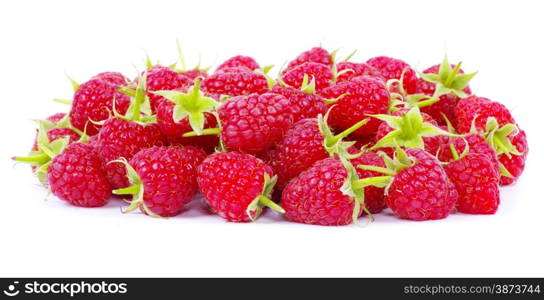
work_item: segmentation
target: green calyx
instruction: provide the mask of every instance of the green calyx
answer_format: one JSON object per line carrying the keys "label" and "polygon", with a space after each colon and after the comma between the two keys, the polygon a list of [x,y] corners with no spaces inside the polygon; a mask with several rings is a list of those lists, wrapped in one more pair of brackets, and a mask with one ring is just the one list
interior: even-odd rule
{"label": "green calyx", "polygon": [[440,135],[453,136],[459,136],[446,131],[426,122],[425,123],[418,107],[414,107],[405,114],[401,116],[383,115],[369,115],[372,117],[386,122],[393,130],[386,135],[375,144],[371,149],[375,149],[383,147],[391,147],[424,148],[423,138]]}
{"label": "green calyx", "polygon": [[427,95],[419,93],[413,94],[408,94],[404,87],[403,81],[405,73],[407,69],[402,72],[400,79],[391,79],[386,82],[386,88],[390,93],[389,113],[397,111],[403,108],[411,108],[416,107],[421,108],[432,105],[441,99],[438,97],[431,97]]}
{"label": "green calyx", "polygon": [[214,111],[215,109],[220,103],[209,97],[204,96],[204,95],[200,89],[201,81],[197,79],[192,87],[185,93],[177,91],[157,91],[153,93],[164,97],[174,103],[173,116],[174,122],[178,123],[183,119],[188,118],[189,123],[196,135],[204,135],[205,113]]}
{"label": "green calyx", "polygon": [[[519,128],[515,125],[510,123],[500,126],[496,118],[492,117],[487,119],[485,131],[483,134],[488,144],[492,146],[495,150],[498,156],[503,154],[510,158],[514,155],[519,156],[523,154],[511,143],[511,138],[515,136],[519,133]],[[506,168],[501,162],[500,165],[500,171],[501,175],[512,178],[513,176]]]}
{"label": "green calyx", "polygon": [[[178,73],[182,73],[188,71],[184,56],[179,40],[176,40],[176,43],[178,55],[178,60],[174,63],[170,65],[169,64],[169,68],[177,72]],[[191,70],[196,70],[205,72],[209,71],[210,67],[202,68],[201,67],[201,58],[199,55],[199,59],[197,65]],[[178,68],[178,64],[179,62],[179,66]]]}
{"label": "green calyx", "polygon": [[419,73],[420,77],[426,81],[436,85],[435,92],[433,97],[437,98],[446,94],[453,94],[460,98],[467,97],[467,94],[462,90],[467,87],[470,81],[478,72],[464,74],[459,72],[462,63],[460,62],[452,68],[448,60],[447,56],[445,56],[439,68],[438,74],[430,73]]}
{"label": "green calyx", "polygon": [[69,143],[69,137],[61,138],[50,142],[46,132],[53,127],[52,123],[45,121],[39,121],[39,126],[37,138],[37,150],[30,152],[28,156],[18,156],[11,158],[16,161],[29,164],[36,167],[35,173],[42,184],[46,185],[47,181],[46,177],[48,168],[53,158],[64,151]]}
{"label": "green calyx", "polygon": [[129,107],[124,115],[117,112],[115,104],[115,99],[113,99],[113,108],[114,116],[120,119],[137,122],[141,124],[156,123],[156,116],[152,114],[150,103],[150,101],[147,95],[147,89],[146,85],[147,77],[147,69],[138,79],[138,83],[135,90],[133,92],[129,92],[125,91],[127,95],[131,95],[132,99]]}
{"label": "green calyx", "polygon": [[334,107],[331,107],[324,116],[320,114],[318,115],[317,120],[319,130],[324,139],[323,140],[323,146],[330,156],[338,155],[345,157],[352,158],[357,157],[350,155],[346,150],[355,143],[353,142],[343,142],[343,139],[367,123],[369,119],[364,119],[351,126],[351,127],[336,135],[332,131],[327,122],[329,114]]}
{"label": "green calyx", "polygon": [[[71,85],[74,93],[75,92],[78,91],[80,87],[80,84],[72,78],[69,75],[65,74]],[[71,105],[73,101],[74,100],[68,99],[58,98],[54,98],[53,101],[59,103],[67,105]]]}
{"label": "green calyx", "polygon": [[[265,77],[267,81],[267,85],[269,89],[272,89],[275,84],[276,84],[276,80],[272,77],[269,74],[269,73],[274,67],[274,65],[268,65],[266,66],[262,67],[264,68],[254,70],[253,72],[264,76]],[[277,79],[280,84],[286,85],[281,79]]]}
{"label": "green calyx", "polygon": [[140,178],[137,173],[134,169],[128,162],[125,158],[121,158],[116,160],[111,161],[107,164],[116,163],[120,163],[124,165],[127,171],[127,176],[129,180],[130,186],[124,188],[113,190],[113,194],[118,195],[132,195],[132,199],[129,206],[122,213],[128,213],[132,212],[138,208],[142,209],[147,215],[158,218],[162,218],[163,217],[153,212],[145,205],[144,200],[144,186]]}
{"label": "green calyx", "polygon": [[[354,70],[350,69],[346,69],[339,72],[338,69],[336,60],[336,56],[339,49],[337,49],[332,52],[331,53],[330,58],[331,56],[332,66],[333,79],[336,83],[336,81],[340,75],[350,72],[354,72]],[[347,62],[356,54],[357,50],[358,49],[355,49],[344,58],[339,61],[342,62]]]}
{"label": "green calyx", "polygon": [[281,213],[285,213],[284,209],[279,205],[270,199],[274,187],[277,181],[277,175],[270,178],[269,174],[265,172],[264,175],[264,181],[263,188],[261,194],[256,197],[248,206],[246,210],[246,213],[251,220],[251,221],[255,221],[260,215],[262,213],[263,207],[268,207],[277,212]]}

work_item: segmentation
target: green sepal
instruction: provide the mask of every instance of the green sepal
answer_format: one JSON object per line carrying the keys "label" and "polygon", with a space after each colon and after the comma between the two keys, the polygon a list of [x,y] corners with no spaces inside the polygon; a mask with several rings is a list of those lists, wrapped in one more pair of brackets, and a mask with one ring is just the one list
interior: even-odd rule
{"label": "green sepal", "polygon": [[354,207],[352,213],[352,223],[358,225],[359,225],[358,218],[362,206],[369,215],[369,221],[373,220],[373,216],[367,211],[365,206],[364,191],[364,187],[356,185],[359,180],[358,174],[353,166],[349,160],[343,157],[340,157],[342,164],[346,170],[347,174],[346,178],[343,184],[340,188],[341,194],[348,196],[354,203]]}
{"label": "green sepal", "polygon": [[469,73],[459,73],[462,63],[460,62],[453,68],[451,67],[446,54],[439,68],[438,74],[426,73],[419,73],[420,77],[426,81],[435,84],[435,92],[433,96],[435,98],[448,94],[453,94],[462,99],[468,95],[462,90],[467,87],[472,78],[477,74],[477,72]]}
{"label": "green sepal", "polygon": [[[328,153],[332,156],[336,154],[344,154],[341,156],[346,156],[348,147],[353,145],[355,143],[346,143],[342,142],[343,139],[367,123],[369,119],[364,119],[351,126],[351,127],[336,135],[335,136],[331,129],[327,123],[328,117],[331,111],[334,107],[329,108],[324,117],[320,113],[317,118],[318,127],[320,132],[323,137],[323,146]],[[341,151],[345,149],[345,152]]]}
{"label": "green sepal", "polygon": [[300,89],[302,91],[309,94],[315,94],[316,90],[315,83],[315,78],[313,75],[310,81],[309,78],[307,74],[304,74],[302,83]]}
{"label": "green sepal", "polygon": [[511,143],[511,138],[515,136],[519,133],[519,128],[515,125],[510,123],[499,127],[498,121],[493,117],[487,118],[487,121],[484,136],[489,144],[493,147],[498,155],[504,154],[510,159],[512,154],[517,156],[522,155],[515,146]]}
{"label": "green sepal", "polygon": [[69,80],[71,85],[74,92],[78,91],[80,87],[80,84],[72,78],[69,75],[65,74],[68,79]]}
{"label": "green sepal", "polygon": [[[257,69],[252,72],[262,75],[266,78],[268,88],[271,89],[275,85],[277,81],[268,74],[272,69],[273,69],[274,65],[269,65],[265,66],[261,69]],[[278,79],[278,83],[280,80],[281,79]]]}
{"label": "green sepal", "polygon": [[73,101],[74,100],[69,99],[55,98],[54,97],[53,101],[61,104],[68,105],[72,105]]}
{"label": "green sepal", "polygon": [[393,158],[391,158],[385,153],[381,151],[378,153],[383,160],[386,166],[385,168],[372,165],[359,165],[356,167],[365,170],[372,171],[384,174],[384,176],[378,176],[366,178],[357,184],[361,185],[366,186],[370,185],[382,188],[385,188],[385,194],[387,194],[391,185],[393,181],[394,176],[403,170],[414,165],[415,162],[410,158],[402,148],[397,147]]}
{"label": "green sepal", "polygon": [[503,164],[499,162],[499,170],[501,175],[506,177],[513,178],[515,177],[506,169],[506,168]]}
{"label": "green sepal", "polygon": [[215,109],[220,103],[213,99],[214,98],[204,96],[200,89],[201,80],[197,79],[192,87],[185,93],[177,91],[157,91],[153,93],[164,97],[174,103],[173,116],[174,122],[178,123],[183,119],[187,118],[194,132],[198,135],[202,135],[204,130],[205,117],[205,113],[214,111]]}
{"label": "green sepal", "polygon": [[273,189],[277,181],[277,176],[273,176],[271,179],[269,174],[265,172],[264,175],[264,180],[262,192],[250,203],[246,209],[246,213],[251,221],[255,221],[260,215],[262,212],[264,206],[268,207],[277,212],[281,213],[285,213],[284,209],[279,205],[270,199],[272,194]]}
{"label": "green sepal", "polygon": [[371,149],[375,149],[383,147],[395,147],[418,148],[423,149],[424,147],[423,137],[430,137],[439,135],[454,136],[459,136],[443,130],[429,123],[423,121],[419,108],[415,107],[402,116],[382,115],[370,115],[370,116],[383,121],[387,123],[393,130],[386,135],[375,144]]}

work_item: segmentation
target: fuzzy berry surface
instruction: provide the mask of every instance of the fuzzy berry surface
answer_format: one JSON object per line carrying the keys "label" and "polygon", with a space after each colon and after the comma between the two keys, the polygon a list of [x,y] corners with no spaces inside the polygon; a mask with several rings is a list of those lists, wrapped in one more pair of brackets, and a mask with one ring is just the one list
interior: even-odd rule
{"label": "fuzzy berry surface", "polygon": [[383,82],[375,78],[365,76],[359,77],[349,82],[340,83],[323,90],[321,94],[328,99],[334,99],[343,96],[331,105],[334,105],[330,113],[329,122],[332,126],[341,130],[345,130],[363,119],[369,119],[367,123],[352,133],[357,136],[363,136],[375,134],[381,122],[374,118],[369,118],[367,114],[385,114],[388,110],[390,96]]}
{"label": "fuzzy berry surface", "polygon": [[327,110],[327,105],[324,98],[319,95],[315,94],[307,93],[298,89],[288,86],[284,86],[277,84],[272,88],[271,93],[274,93],[282,95],[288,99],[291,103],[291,107],[293,115],[293,121],[296,122],[303,119],[310,118],[315,118],[320,114],[324,115]]}
{"label": "fuzzy berry surface", "polygon": [[208,77],[208,73],[205,71],[198,69],[193,69],[191,70],[187,70],[180,73],[181,74],[189,78],[194,81],[195,79],[199,78],[203,79]]}
{"label": "fuzzy berry surface", "polygon": [[[368,165],[380,167],[385,168],[386,166],[382,158],[375,152],[366,152],[356,158],[351,160],[352,165],[355,166],[356,168],[359,179],[362,179],[371,177],[382,176],[383,174],[373,171],[365,170],[358,168],[356,166],[361,165]],[[369,186],[364,188],[364,203],[366,208],[370,213],[374,214],[380,212],[387,207],[384,197],[384,188],[381,188],[373,186]]]}
{"label": "fuzzy berry surface", "polygon": [[315,47],[311,49],[303,52],[293,60],[289,63],[287,69],[291,69],[302,64],[310,62],[322,64],[328,66],[332,66],[333,62],[330,53],[325,49],[321,47]]}
{"label": "fuzzy berry surface", "polygon": [[317,119],[313,118],[309,119],[304,119],[297,122],[286,132],[284,137],[273,150],[271,150],[268,156],[268,162],[278,177],[277,186],[278,189],[283,189],[290,180],[309,168],[318,161],[326,158],[329,156],[323,145],[324,139],[319,130]]}
{"label": "fuzzy berry surface", "polygon": [[228,221],[235,222],[249,222],[251,220],[246,211],[251,202],[263,192],[265,173],[273,178],[273,170],[261,160],[251,155],[237,152],[224,152],[210,155],[204,161],[198,168],[198,185],[208,204],[213,211]]}
{"label": "fuzzy berry surface", "polygon": [[[460,100],[461,99],[453,94],[440,95],[439,101],[431,105],[421,108],[421,111],[430,115],[441,125],[446,125],[446,121],[442,115],[442,112],[454,126],[457,124],[455,113],[455,108]],[[431,96],[435,93],[436,85],[421,78],[417,79],[416,93],[419,93]],[[438,74],[440,65],[434,65],[423,71],[426,74]],[[469,85],[462,90],[468,95],[472,94]],[[458,73],[463,74],[463,70],[459,69]],[[455,65],[451,65],[452,68],[455,68]]]}
{"label": "fuzzy berry surface", "polygon": [[293,123],[293,117],[291,112],[290,101],[283,96],[277,94],[267,93],[261,95],[255,94],[244,96],[235,97],[222,104],[219,109],[219,117],[221,121],[221,138],[227,149],[254,154],[272,147],[281,140],[285,132],[290,128]]}
{"label": "fuzzy berry surface", "polygon": [[403,82],[403,86],[407,93],[411,94],[415,93],[417,84],[417,76],[416,72],[412,69],[410,65],[405,62],[401,60],[385,56],[380,56],[369,59],[366,63],[377,69],[386,80],[395,79],[400,79],[404,72]]}
{"label": "fuzzy berry surface", "polygon": [[499,156],[499,160],[503,165],[511,174],[514,177],[501,176],[500,181],[500,185],[509,185],[514,183],[520,177],[524,170],[527,157],[529,149],[526,136],[525,131],[521,130],[518,134],[511,138],[511,142],[522,155],[514,155],[512,154],[509,158],[506,154],[502,154]]}
{"label": "fuzzy berry surface", "polygon": [[375,68],[365,63],[345,62],[341,62],[336,65],[337,66],[337,70],[340,75],[336,77],[336,82],[338,83],[350,81],[354,78],[361,76],[367,76],[374,77],[381,80],[385,83],[386,81],[380,72]]}
{"label": "fuzzy berry surface", "polygon": [[400,218],[418,221],[441,219],[447,217],[451,212],[455,204],[450,196],[448,182],[448,178],[444,169],[436,158],[423,150],[419,149],[408,149],[406,151],[409,157],[414,160],[414,165],[406,168],[401,171],[394,176],[385,198],[388,207],[396,213]]}
{"label": "fuzzy berry surface", "polygon": [[155,112],[158,106],[163,102],[168,101],[167,99],[159,95],[154,94],[150,92],[164,90],[172,90],[186,88],[193,84],[193,80],[187,76],[181,74],[167,67],[158,65],[147,70],[147,81],[146,79],[147,89],[148,93],[147,94],[150,100],[151,108]]}
{"label": "fuzzy berry surface", "polygon": [[81,131],[85,130],[87,124],[86,133],[91,136],[97,134],[101,126],[91,122],[91,120],[96,122],[106,120],[111,116],[113,109],[113,102],[115,99],[115,107],[117,112],[124,115],[130,104],[130,97],[118,91],[117,86],[113,85],[102,79],[96,78],[88,81],[80,85],[79,89],[74,94],[72,106],[70,112],[70,121],[73,126]]}
{"label": "fuzzy berry surface", "polygon": [[174,216],[179,214],[183,211],[185,204],[191,201],[198,191],[197,178],[197,168],[206,157],[206,153],[201,149],[189,146],[185,147],[177,146],[157,146],[144,149],[135,154],[130,161],[130,165],[134,168],[143,185],[144,191],[144,203],[148,209],[159,216],[168,217]]}
{"label": "fuzzy berry surface", "polygon": [[296,66],[291,69],[288,69],[284,71],[281,78],[284,83],[295,88],[300,89],[302,85],[305,74],[311,81],[312,77],[315,81],[315,87],[318,92],[330,85],[333,78],[333,74],[330,66],[319,63],[311,62],[307,62]]}
{"label": "fuzzy berry surface", "polygon": [[228,59],[217,67],[216,71],[221,70],[226,68],[239,67],[243,67],[248,69],[251,71],[261,68],[254,58],[247,56],[239,55]]}
{"label": "fuzzy berry surface", "polygon": [[[163,102],[157,109],[157,123],[162,134],[163,134],[170,144],[190,145],[202,148],[207,153],[212,153],[218,145],[220,137],[212,135],[206,135],[191,137],[183,137],[183,134],[189,132],[193,131],[193,130],[189,123],[188,118],[185,118],[176,123],[173,118],[174,104],[169,101],[167,102]],[[217,120],[211,113],[205,113],[205,119],[204,128],[213,128],[217,126]]]}
{"label": "fuzzy berry surface", "polygon": [[106,177],[102,162],[100,158],[92,146],[80,143],[72,143],[60,154],[53,158],[47,172],[47,179],[52,193],[59,198],[66,201],[75,206],[88,207],[99,207],[105,205],[108,201],[111,194],[111,187]]}
{"label": "fuzzy berry surface", "polygon": [[478,131],[484,131],[488,118],[495,117],[500,126],[511,123],[516,125],[516,123],[509,110],[501,103],[482,97],[472,95],[459,101],[455,109],[455,114],[457,121],[457,126],[456,128],[459,133],[465,133],[470,132],[473,120],[475,119],[475,126]]}
{"label": "fuzzy berry surface", "polygon": [[449,178],[454,184],[459,195],[456,207],[459,212],[471,214],[494,214],[497,210],[500,202],[499,189],[499,174],[492,161],[484,154],[479,154],[471,153],[459,159],[446,164],[444,168]]}
{"label": "fuzzy berry surface", "polygon": [[352,224],[352,217],[355,201],[341,192],[340,189],[347,177],[347,171],[339,160],[335,158],[327,158],[317,162],[310,168],[291,180],[282,192],[281,205],[285,211],[284,215],[289,221],[314,225],[333,226]]}
{"label": "fuzzy berry surface", "polygon": [[261,94],[268,91],[268,84],[265,76],[239,67],[233,67],[223,69],[209,76],[203,81],[202,86],[203,90],[209,93],[214,94],[232,96],[248,95],[254,93]]}
{"label": "fuzzy berry surface", "polygon": [[113,86],[119,87],[127,84],[130,83],[130,80],[122,74],[118,72],[102,72],[92,77],[92,79],[100,79],[105,81],[110,84],[115,85]]}
{"label": "fuzzy berry surface", "polygon": [[118,118],[110,118],[104,125],[99,134],[97,149],[106,166],[106,172],[108,180],[114,189],[123,188],[129,186],[125,167],[120,163],[108,163],[122,157],[129,160],[142,149],[149,148],[153,146],[162,146],[165,142],[164,138],[157,124],[140,124],[136,122],[123,120]]}

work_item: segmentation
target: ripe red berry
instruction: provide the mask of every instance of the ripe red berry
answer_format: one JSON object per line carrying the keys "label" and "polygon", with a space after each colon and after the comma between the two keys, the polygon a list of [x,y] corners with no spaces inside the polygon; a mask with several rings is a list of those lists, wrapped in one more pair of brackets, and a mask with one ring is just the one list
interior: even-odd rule
{"label": "ripe red berry", "polygon": [[173,70],[167,67],[157,65],[147,70],[146,73],[147,78],[146,83],[148,94],[150,101],[152,111],[156,111],[157,107],[163,102],[166,101],[162,96],[152,93],[153,91],[166,90],[171,90],[180,89],[188,87],[194,83],[192,79]]}
{"label": "ripe red berry", "polygon": [[292,110],[293,117],[293,121],[296,122],[303,119],[310,118],[314,118],[321,114],[325,114],[327,110],[327,105],[324,98],[317,94],[313,93],[309,93],[289,86],[285,86],[277,84],[272,88],[271,93],[274,93],[282,95],[287,98],[290,102],[290,106]]}
{"label": "ripe red berry", "polygon": [[500,185],[509,185],[514,183],[521,175],[525,167],[525,163],[528,153],[528,145],[526,137],[525,131],[522,130],[514,136],[509,138],[512,144],[521,155],[512,154],[508,155],[505,153],[499,155],[499,161],[510,174],[512,176],[501,176],[500,181]]}
{"label": "ripe red berry", "polygon": [[211,94],[233,96],[248,95],[254,93],[262,94],[268,90],[268,83],[266,78],[264,75],[253,72],[240,67],[232,67],[228,68],[225,68],[207,77],[202,84],[203,90]]}
{"label": "ripe red berry", "polygon": [[332,66],[333,62],[333,58],[329,52],[323,48],[319,47],[315,47],[311,49],[303,52],[293,60],[289,63],[287,69],[292,69],[295,67],[305,63],[310,62],[322,64],[328,66]]}
{"label": "ripe red berry", "polygon": [[198,78],[199,78],[203,79],[208,77],[208,73],[206,71],[198,69],[194,69],[190,70],[182,71],[183,72],[179,73],[189,78],[194,81],[195,80]]}
{"label": "ripe red berry", "polygon": [[323,90],[321,95],[329,99],[340,98],[333,103],[333,107],[330,115],[330,125],[341,130],[346,129],[363,119],[369,118],[369,121],[363,126],[353,133],[358,136],[373,135],[382,121],[368,117],[369,114],[386,114],[389,106],[389,94],[383,82],[375,78],[363,76],[351,81],[337,84]]}
{"label": "ripe red berry", "polygon": [[123,86],[130,83],[130,80],[120,73],[118,72],[102,72],[92,77],[91,79],[100,79],[105,81],[108,83],[113,85],[117,87]]}
{"label": "ripe red berry", "polygon": [[307,62],[284,71],[281,77],[282,81],[286,84],[295,88],[300,89],[304,81],[305,74],[309,78],[315,80],[315,88],[318,92],[330,85],[333,78],[333,74],[330,66],[318,63],[312,62]]}
{"label": "ripe red berry", "polygon": [[376,78],[382,80],[385,84],[386,80],[377,69],[365,63],[341,62],[336,65],[338,74],[336,81],[338,83],[349,81],[356,77],[363,76],[367,76]]}
{"label": "ripe red berry", "polygon": [[403,86],[408,94],[412,94],[416,92],[417,76],[415,71],[406,63],[402,60],[384,56],[380,56],[369,59],[366,63],[376,69],[377,69],[386,80],[395,79],[400,79],[403,75]]}
{"label": "ripe red berry", "polygon": [[471,131],[473,120],[475,121],[476,130],[480,132],[484,130],[486,126],[488,118],[492,117],[496,118],[497,122],[501,126],[509,123],[516,124],[516,123],[509,110],[502,104],[498,102],[492,101],[486,98],[473,95],[459,101],[455,109],[455,114],[457,121],[457,126],[456,128],[459,133],[466,133]]}
{"label": "ripe red berry", "polygon": [[[368,186],[364,188],[364,205],[368,211],[372,214],[378,213],[387,207],[384,197],[384,188],[375,186]],[[375,152],[369,151],[371,152],[366,152],[355,158],[351,160],[352,166],[364,165],[368,165],[385,168],[386,166],[382,158]],[[362,168],[357,168],[357,173],[359,178],[362,179],[374,177],[383,175],[378,172],[360,169]]]}
{"label": "ripe red berry", "polygon": [[185,147],[174,146],[144,148],[132,157],[128,164],[125,159],[115,164],[125,167],[131,185],[126,188],[115,190],[115,194],[120,195],[133,194],[133,200],[125,212],[129,212],[139,208],[147,215],[165,217],[170,217],[180,214],[187,203],[191,201],[198,191],[197,178],[197,168],[207,155],[201,149],[189,146]]}
{"label": "ripe red berry", "polygon": [[130,98],[117,90],[118,87],[98,78],[94,78],[80,85],[78,90],[75,92],[72,105],[70,112],[70,123],[76,128],[81,131],[85,130],[87,134],[91,136],[97,134],[101,126],[90,121],[98,122],[108,119],[112,113],[114,99],[116,109],[119,113],[124,114],[128,108],[130,102]]}
{"label": "ripe red berry", "polygon": [[260,68],[259,64],[252,58],[247,56],[238,55],[228,59],[217,67],[216,72],[223,69],[227,68],[238,67],[243,67],[248,69],[251,71],[253,71]]}
{"label": "ripe red berry", "polygon": [[211,209],[219,215],[228,221],[235,222],[248,222],[257,219],[262,211],[263,206],[268,206],[279,211],[283,211],[279,206],[270,200],[270,198],[275,181],[272,169],[261,160],[251,155],[237,152],[227,152],[225,153],[218,153],[210,155],[198,168],[198,184],[202,193]]}
{"label": "ripe red berry", "polygon": [[485,155],[487,159],[491,161],[498,173],[499,170],[499,163],[498,158],[496,152],[491,145],[490,146],[483,136],[479,134],[468,134],[462,137],[455,137],[451,138],[447,143],[441,145],[438,155],[439,160],[443,162],[450,162],[454,160],[452,152],[451,147],[454,147],[456,152],[460,154],[464,152],[466,147],[468,147],[468,153]]}
{"label": "ripe red berry", "polygon": [[53,158],[47,172],[47,179],[52,193],[61,199],[66,201],[75,206],[90,207],[99,207],[106,204],[111,194],[111,188],[106,177],[102,162],[100,158],[92,146],[80,143],[71,143],[64,151]]}
{"label": "ripe red berry", "polygon": [[[43,125],[46,131],[49,142],[52,142],[58,139],[63,138],[68,138],[70,143],[79,140],[80,136],[74,130],[70,129],[68,125],[63,123],[68,121],[65,113],[57,113],[47,118],[45,123]],[[33,144],[32,151],[38,151],[38,133],[37,133]]]}

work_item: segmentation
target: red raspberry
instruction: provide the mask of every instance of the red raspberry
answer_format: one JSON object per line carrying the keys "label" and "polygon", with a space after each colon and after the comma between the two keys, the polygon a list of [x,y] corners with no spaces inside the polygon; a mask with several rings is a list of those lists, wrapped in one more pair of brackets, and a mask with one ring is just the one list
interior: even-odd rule
{"label": "red raspberry", "polygon": [[227,68],[238,67],[243,67],[248,69],[251,71],[253,71],[260,68],[259,64],[252,58],[247,56],[238,55],[231,58],[227,60],[217,67],[216,72],[223,69]]}
{"label": "red raspberry", "polygon": [[489,156],[482,154],[470,153],[463,157],[446,164],[444,168],[450,179],[454,184],[459,194],[459,199],[457,203],[457,208],[460,212],[472,214],[494,214],[497,210],[500,201],[499,190],[499,174],[493,162],[487,158]]}
{"label": "red raspberry", "polygon": [[454,145],[456,153],[460,155],[464,152],[466,146],[468,146],[468,153],[479,154],[485,155],[493,164],[498,173],[499,167],[499,163],[498,158],[496,152],[487,142],[481,135],[477,134],[469,134],[462,137],[451,138],[451,140],[441,146],[438,155],[439,160],[443,162],[450,162],[454,160],[454,158],[449,144]]}
{"label": "red raspberry", "polygon": [[293,123],[293,118],[290,106],[290,101],[283,96],[277,94],[267,93],[262,95],[254,94],[247,96],[239,96],[231,99],[220,106],[219,111],[219,115],[221,126],[221,138],[224,144],[228,149],[238,151],[249,153],[257,153],[273,146],[280,140]]}
{"label": "red raspberry", "polygon": [[266,77],[264,75],[252,72],[239,67],[235,67],[233,68],[226,68],[207,77],[202,84],[204,90],[209,93],[222,95],[233,96],[248,95],[254,93],[262,94],[268,90],[268,85]]}
{"label": "red raspberry", "polygon": [[[368,186],[364,188],[364,203],[368,211],[373,214],[378,213],[387,207],[384,198],[384,188],[377,187],[373,186]],[[358,165],[368,165],[385,168],[386,167],[384,161],[379,155],[374,152],[367,152],[354,159],[350,162],[356,167]],[[364,170],[357,167],[357,173],[359,178],[361,179],[378,176],[381,176],[381,174],[375,171]]]}
{"label": "red raspberry", "polygon": [[270,92],[282,95],[290,101],[293,115],[293,121],[296,122],[303,119],[310,118],[314,118],[321,114],[325,114],[327,110],[327,105],[324,98],[316,94],[312,93],[307,93],[299,89],[293,88],[293,87],[276,84]]}
{"label": "red raspberry", "polygon": [[194,80],[198,78],[202,78],[203,79],[208,77],[208,73],[205,71],[198,69],[192,69],[194,70],[189,70],[181,72],[180,74],[189,78],[194,81]]}
{"label": "red raspberry", "polygon": [[315,47],[311,49],[303,52],[292,61],[288,65],[287,69],[292,69],[295,67],[305,63],[310,62],[322,64],[328,66],[332,66],[333,60],[330,53],[326,50],[320,47]]}
{"label": "red raspberry", "polygon": [[[125,162],[131,185],[127,188],[114,191],[117,195],[131,194],[135,195],[126,213],[138,208],[146,214],[153,216],[170,217],[180,214],[187,203],[191,201],[198,191],[197,178],[197,168],[207,155],[202,150],[194,147],[168,146],[164,147],[153,147],[141,150],[131,158],[128,167]],[[143,188],[143,196],[139,193]],[[115,165],[123,165],[118,163]]]}
{"label": "red raspberry", "polygon": [[363,76],[348,82],[337,84],[323,90],[321,95],[329,99],[335,99],[339,97],[341,98],[332,104],[334,105],[330,114],[330,124],[334,127],[344,130],[363,119],[369,119],[368,123],[363,126],[353,133],[358,136],[371,135],[375,133],[381,121],[368,117],[369,114],[383,114],[387,113],[389,102],[389,93],[385,87],[384,83],[377,79],[369,77]]}
{"label": "red raspberry", "polygon": [[447,217],[452,210],[455,204],[448,188],[448,178],[444,170],[437,159],[423,150],[419,149],[408,149],[406,152],[409,158],[413,161],[413,165],[409,165],[393,176],[392,182],[388,188],[388,192],[385,196],[386,204],[398,215],[404,219],[415,220],[419,221],[424,220],[441,219]]}
{"label": "red raspberry", "polygon": [[410,66],[410,65],[399,59],[384,56],[380,56],[369,59],[366,63],[377,69],[386,80],[395,79],[400,79],[404,72],[403,83],[403,87],[408,94],[412,94],[416,92],[417,77],[416,73]]}
{"label": "red raspberry", "polygon": [[368,76],[376,78],[386,82],[385,78],[381,74],[377,69],[365,63],[343,62],[337,63],[337,70],[340,75],[336,78],[336,82],[339,83],[349,81],[356,77],[363,76]]}
{"label": "red raspberry", "polygon": [[86,130],[86,133],[91,136],[97,134],[101,126],[93,123],[91,121],[96,122],[106,120],[111,116],[114,98],[115,100],[115,108],[119,113],[124,114],[128,108],[131,99],[126,95],[118,91],[116,86],[111,84],[104,80],[95,78],[88,81],[80,85],[79,89],[75,92],[70,114],[70,123],[76,128],[81,131]]}
{"label": "red raspberry", "polygon": [[212,210],[228,221],[235,222],[248,222],[254,220],[260,216],[263,206],[269,206],[276,210],[282,211],[283,210],[269,199],[274,184],[274,180],[270,179],[273,175],[272,169],[261,160],[250,155],[236,152],[229,152],[225,153],[218,153],[210,155],[198,168],[198,185],[207,202]]}
{"label": "red raspberry", "polygon": [[501,176],[500,181],[500,185],[508,185],[512,184],[519,178],[523,171],[525,167],[525,163],[528,153],[528,145],[525,132],[522,129],[518,134],[510,138],[512,144],[517,150],[522,155],[511,154],[509,158],[506,154],[501,154],[499,157],[500,162],[513,177]]}
{"label": "red raspberry", "polygon": [[[51,116],[45,119],[54,126],[46,131],[49,142],[52,142],[58,139],[67,137],[69,139],[69,143],[71,143],[79,140],[81,136],[71,129],[66,127],[62,127],[64,125],[58,123],[64,121],[62,120],[66,117],[66,113],[58,113]],[[33,144],[32,151],[38,151],[38,133],[37,133]],[[60,125],[61,127],[56,127]]]}
{"label": "red raspberry", "polygon": [[315,87],[318,92],[325,88],[329,86],[333,78],[333,74],[330,66],[324,65],[319,63],[311,62],[306,62],[295,67],[291,69],[285,70],[282,75],[283,82],[295,88],[300,89],[302,85],[305,74],[310,78],[315,80]]}
{"label": "red raspberry", "polygon": [[461,133],[466,133],[471,131],[472,122],[475,118],[476,131],[483,131],[486,126],[488,118],[492,117],[496,118],[500,126],[510,123],[515,124],[516,123],[510,112],[503,104],[490,100],[486,98],[473,95],[460,100],[455,110],[455,115],[457,119],[457,131]]}
{"label": "red raspberry", "polygon": [[[327,158],[317,162],[310,168],[303,172],[297,177],[290,181],[283,191],[282,196],[281,204],[285,211],[285,217],[290,221],[309,224],[329,226],[335,226],[351,224],[353,221],[353,214],[356,201],[351,197],[344,194],[341,189],[348,175],[346,170],[341,161],[335,158]],[[361,209],[356,217],[360,216],[363,210]]]}
{"label": "red raspberry", "polygon": [[181,88],[186,88],[193,84],[193,80],[185,75],[180,74],[173,70],[167,67],[157,65],[147,70],[147,78],[146,82],[148,94],[152,110],[155,112],[157,108],[162,102],[167,101],[161,96],[150,92],[156,91],[167,90],[173,90]]}
{"label": "red raspberry", "polygon": [[107,178],[114,189],[124,188],[129,185],[126,176],[126,171],[123,165],[109,162],[118,159],[122,157],[129,160],[137,153],[141,150],[155,146],[160,146],[165,144],[164,138],[161,133],[157,124],[142,124],[117,118],[111,118],[105,123],[100,132],[97,150],[105,163],[110,163],[106,167]]}
{"label": "red raspberry", "polygon": [[120,73],[118,72],[102,72],[92,77],[91,79],[100,79],[106,81],[106,82],[115,86],[118,87],[126,85],[130,83],[130,80]]}
{"label": "red raspberry", "polygon": [[61,199],[66,201],[75,206],[90,207],[99,207],[106,204],[111,194],[111,188],[106,177],[102,162],[97,154],[92,147],[86,144],[78,143],[72,143],[60,154],[53,158],[47,172],[47,178],[52,193]]}
{"label": "red raspberry", "polygon": [[[448,93],[439,97],[439,101],[431,105],[421,108],[421,111],[430,115],[441,125],[446,125],[446,122],[442,114],[442,112],[455,127],[457,121],[455,115],[455,108],[460,99],[459,97],[452,93]],[[429,82],[422,78],[418,78],[416,92],[430,96],[434,95],[436,87],[436,83]],[[438,74],[440,65],[434,65],[423,71],[424,74]],[[471,92],[470,87],[467,85],[462,91],[470,96]],[[460,74],[464,74],[463,70],[459,68],[458,73]],[[451,68],[455,68],[455,65],[451,65]]]}

